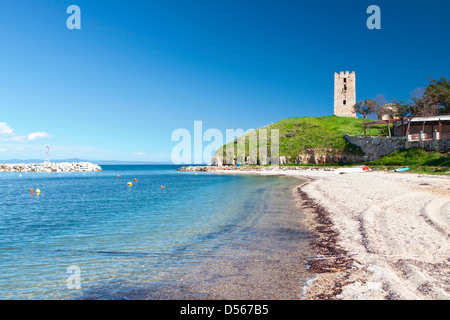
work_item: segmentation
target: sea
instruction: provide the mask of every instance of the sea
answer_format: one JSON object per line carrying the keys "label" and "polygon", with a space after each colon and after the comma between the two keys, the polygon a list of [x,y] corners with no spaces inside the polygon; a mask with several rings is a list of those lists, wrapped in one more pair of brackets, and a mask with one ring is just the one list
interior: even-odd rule
{"label": "sea", "polygon": [[251,175],[222,175],[205,172],[179,172],[176,165],[104,165],[101,172],[69,173],[0,173],[0,299],[59,300],[97,299],[101,300],[118,299],[296,299],[301,298],[303,286],[311,277],[307,269],[308,245],[312,238],[304,223],[301,209],[297,208],[293,189],[303,181],[294,178]]}

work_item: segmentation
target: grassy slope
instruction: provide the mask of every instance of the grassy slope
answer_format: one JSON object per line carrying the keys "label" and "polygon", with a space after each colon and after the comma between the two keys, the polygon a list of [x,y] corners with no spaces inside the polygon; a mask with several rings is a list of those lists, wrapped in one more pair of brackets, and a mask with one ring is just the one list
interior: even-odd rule
{"label": "grassy slope", "polygon": [[411,149],[407,150],[403,150],[392,153],[378,160],[367,163],[369,166],[387,169],[394,169],[398,167],[409,167],[412,172],[435,173],[446,173],[450,172],[450,157],[436,152],[427,152],[421,149]]}
{"label": "grassy slope", "polygon": [[[358,154],[361,152],[359,148],[349,143],[343,138],[345,134],[354,135],[361,134],[362,130],[362,123],[367,120],[356,118],[351,118],[332,116],[325,116],[321,117],[309,117],[291,118],[280,121],[260,129],[278,129],[280,141],[280,155],[294,158],[303,153],[307,149],[325,150],[332,149],[336,152],[344,152]],[[377,129],[372,129],[372,134],[380,134],[385,128],[382,127]],[[268,132],[268,145],[270,151],[270,135]],[[234,142],[236,151],[237,138]],[[217,154],[224,151],[218,149]],[[245,149],[248,151],[248,144]],[[259,136],[259,128],[257,131]]]}
{"label": "grassy slope", "polygon": [[[361,152],[359,148],[349,143],[343,138],[345,134],[354,135],[361,134],[363,119],[332,116],[324,116],[322,117],[305,117],[285,119],[262,128],[260,129],[278,129],[280,140],[280,155],[294,158],[298,155],[303,153],[307,149],[312,149],[321,150],[332,149],[337,152],[344,152],[356,154]],[[408,166],[412,172],[437,173],[446,173],[450,172],[450,158],[445,155],[434,152],[430,153],[420,149],[409,149],[395,152],[378,160],[366,163],[375,168],[386,169],[393,169],[404,166]],[[372,129],[372,134],[386,134],[386,127],[382,125]],[[268,149],[270,154],[270,134],[268,134]],[[237,150],[237,138],[232,142]],[[246,145],[246,154],[248,154],[248,139]],[[223,152],[222,147],[216,154]],[[255,131],[259,133],[259,129]]]}

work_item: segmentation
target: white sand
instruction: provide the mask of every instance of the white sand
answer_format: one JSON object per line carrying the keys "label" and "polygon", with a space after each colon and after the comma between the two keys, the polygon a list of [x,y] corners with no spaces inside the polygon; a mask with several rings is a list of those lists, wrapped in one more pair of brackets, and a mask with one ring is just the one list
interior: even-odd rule
{"label": "white sand", "polygon": [[[241,171],[215,170],[216,173],[243,173],[268,175],[279,174],[303,178],[309,178],[314,180],[301,188],[316,202],[320,204],[327,210],[336,230],[339,234],[338,244],[354,257],[354,276],[347,279],[337,299],[450,299],[450,177],[406,173],[374,172],[336,174],[332,171],[299,170],[273,171]],[[324,290],[320,287],[321,277],[323,282],[337,280],[325,274],[319,274],[318,280],[313,282],[309,290]]]}

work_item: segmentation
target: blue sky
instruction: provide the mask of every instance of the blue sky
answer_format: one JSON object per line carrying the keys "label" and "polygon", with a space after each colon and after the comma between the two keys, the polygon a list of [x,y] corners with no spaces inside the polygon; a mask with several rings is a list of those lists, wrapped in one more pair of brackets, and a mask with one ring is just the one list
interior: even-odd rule
{"label": "blue sky", "polygon": [[[52,145],[52,159],[77,157],[98,160],[169,161],[172,148],[178,143],[170,140],[173,130],[184,128],[193,132],[194,121],[203,121],[203,130],[214,128],[221,130],[257,128],[289,117],[332,115],[333,111],[333,73],[341,71],[355,71],[357,78],[357,101],[383,94],[388,98],[408,99],[410,91],[428,85],[427,78],[450,77],[449,48],[450,25],[448,21],[450,1],[366,1],[362,0],[316,1],[95,1],[91,0],[47,1],[0,0],[0,159],[45,158],[45,145]],[[373,3],[381,8],[381,30],[368,30],[366,8]],[[66,26],[68,5],[78,5],[81,10],[81,30],[69,30]]]}

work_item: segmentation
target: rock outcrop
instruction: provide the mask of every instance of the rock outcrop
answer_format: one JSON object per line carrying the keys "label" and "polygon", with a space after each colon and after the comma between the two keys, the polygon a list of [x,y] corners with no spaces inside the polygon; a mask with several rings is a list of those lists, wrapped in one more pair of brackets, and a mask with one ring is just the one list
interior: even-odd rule
{"label": "rock outcrop", "polygon": [[[294,157],[279,156],[279,165],[292,164],[323,164],[340,162],[349,163],[362,162],[370,160],[368,156],[364,154],[354,154],[346,152],[337,152],[331,149],[324,150],[320,149],[306,149],[304,152]],[[227,159],[214,155],[211,160],[211,166],[237,165],[236,157]],[[271,164],[271,157],[265,157],[260,159],[259,164],[253,159],[246,157],[244,162],[240,163],[243,165],[264,165]]]}
{"label": "rock outcrop", "polygon": [[226,171],[237,171],[241,172],[250,171],[257,171],[268,172],[275,171],[277,172],[282,171],[300,170],[311,171],[334,171],[337,169],[333,167],[311,167],[289,166],[258,166],[240,167],[232,166],[228,165],[219,167],[217,166],[207,165],[205,166],[191,166],[181,167],[176,170],[180,171],[193,172],[199,171],[200,172],[210,172],[219,171],[217,172]]}

